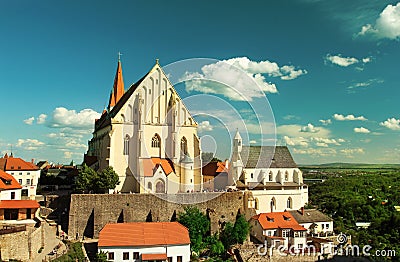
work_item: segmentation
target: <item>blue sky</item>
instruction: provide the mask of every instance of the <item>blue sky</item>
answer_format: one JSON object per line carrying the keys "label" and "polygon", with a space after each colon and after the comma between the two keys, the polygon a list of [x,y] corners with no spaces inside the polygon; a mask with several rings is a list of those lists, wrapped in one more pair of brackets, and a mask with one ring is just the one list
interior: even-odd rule
{"label": "blue sky", "polygon": [[[123,74],[126,87],[135,82],[147,72],[158,57],[162,66],[185,59],[198,58],[211,58],[238,66],[251,79],[255,80],[264,91],[267,100],[255,96],[251,101],[267,113],[260,116],[262,125],[270,121],[268,100],[272,110],[277,132],[276,143],[288,145],[297,162],[303,164],[337,162],[400,163],[399,71],[400,51],[400,4],[396,1],[342,1],[295,0],[291,1],[232,1],[150,1],[46,1],[0,1],[0,86],[2,97],[0,105],[3,123],[0,133],[0,152],[9,152],[12,144],[14,154],[23,158],[67,163],[73,160],[80,163],[92,130],[93,120],[107,104],[115,72],[118,51],[122,52]],[[224,88],[199,89],[192,80],[190,85],[176,86],[182,97],[198,94],[214,95],[233,105],[239,111],[246,112],[246,103],[235,101]],[[214,137],[218,146],[217,155],[224,159],[230,154],[221,142],[227,137],[214,118],[203,117],[197,119],[202,128],[200,135]],[[262,144],[272,137],[262,138],[250,133],[246,143]],[[203,78],[220,71],[216,63],[206,71],[198,71]],[[218,110],[208,106],[209,113],[217,117]]]}

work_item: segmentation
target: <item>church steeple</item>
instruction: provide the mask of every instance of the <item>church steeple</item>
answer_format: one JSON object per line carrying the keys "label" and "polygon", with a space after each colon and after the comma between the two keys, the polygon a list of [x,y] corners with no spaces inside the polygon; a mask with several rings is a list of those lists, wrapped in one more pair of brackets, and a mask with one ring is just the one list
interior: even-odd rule
{"label": "church steeple", "polygon": [[113,89],[110,95],[110,98],[108,108],[110,110],[113,108],[124,94],[124,85],[122,71],[122,67],[120,57],[121,54],[119,53],[117,70],[114,81]]}

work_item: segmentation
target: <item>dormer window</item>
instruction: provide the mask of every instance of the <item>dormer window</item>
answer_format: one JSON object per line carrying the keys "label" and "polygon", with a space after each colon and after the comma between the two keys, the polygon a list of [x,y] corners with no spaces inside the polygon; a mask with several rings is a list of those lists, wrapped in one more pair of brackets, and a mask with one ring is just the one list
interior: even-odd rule
{"label": "dormer window", "polygon": [[11,169],[14,169],[14,166],[11,166]]}
{"label": "dormer window", "polygon": [[6,180],[4,181],[5,185],[11,185],[11,180]]}
{"label": "dormer window", "polygon": [[283,216],[285,221],[290,221],[291,219],[291,218],[287,216]]}
{"label": "dormer window", "polygon": [[274,218],[268,217],[267,216],[267,221],[272,222],[274,222]]}
{"label": "dormer window", "polygon": [[21,166],[18,166],[18,169],[21,169]]}

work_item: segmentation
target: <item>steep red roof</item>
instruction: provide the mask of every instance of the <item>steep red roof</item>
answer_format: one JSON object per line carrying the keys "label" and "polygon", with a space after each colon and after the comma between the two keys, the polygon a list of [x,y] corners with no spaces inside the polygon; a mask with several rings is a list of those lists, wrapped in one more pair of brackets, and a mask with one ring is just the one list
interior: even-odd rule
{"label": "steep red roof", "polygon": [[283,212],[262,213],[253,217],[253,219],[258,220],[263,229],[291,229],[297,231],[306,231],[307,229],[300,225],[298,223],[291,214],[287,211]]}
{"label": "steep red roof", "polygon": [[1,158],[0,160],[0,164],[2,163],[5,162],[4,166],[0,166],[0,169],[2,169],[5,171],[21,170],[26,171],[30,170],[34,171],[39,170],[39,167],[38,167],[34,164],[30,162],[27,162],[20,158],[9,157],[7,158]]}
{"label": "steep red roof", "polygon": [[0,171],[0,190],[20,189],[22,188],[22,187],[13,176],[1,170]]}
{"label": "steep red roof", "polygon": [[189,233],[187,228],[177,222],[135,222],[131,223],[124,223],[106,224],[99,234],[98,247],[122,246],[126,247],[137,246],[147,246],[170,245],[190,244]]}
{"label": "steep red roof", "polygon": [[226,162],[209,162],[208,164],[203,167],[202,171],[203,175],[210,176],[217,176],[219,173],[226,172],[227,174],[228,170],[225,165],[226,165]]}
{"label": "steep red roof", "polygon": [[154,172],[156,168],[161,165],[161,166],[164,171],[166,175],[168,175],[173,172],[174,172],[173,164],[171,160],[163,158],[159,158],[153,157],[149,159],[144,159],[143,162],[144,172],[145,176],[149,177],[154,175]]}
{"label": "steep red roof", "polygon": [[0,203],[0,209],[11,209],[30,208],[39,208],[40,206],[38,202],[34,200],[1,200]]}
{"label": "steep red roof", "polygon": [[114,81],[113,89],[111,94],[110,95],[109,108],[111,108],[115,106],[124,94],[124,85],[122,73],[122,68],[121,63],[122,62],[118,61],[118,65],[117,70]]}

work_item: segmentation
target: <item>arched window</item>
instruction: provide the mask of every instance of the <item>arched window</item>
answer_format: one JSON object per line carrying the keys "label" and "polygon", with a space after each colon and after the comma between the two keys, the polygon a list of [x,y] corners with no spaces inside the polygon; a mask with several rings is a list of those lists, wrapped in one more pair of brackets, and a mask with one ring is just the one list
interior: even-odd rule
{"label": "arched window", "polygon": [[251,179],[253,179],[253,173],[251,173]]}
{"label": "arched window", "polygon": [[165,193],[165,185],[164,181],[160,180],[156,183],[156,193]]}
{"label": "arched window", "polygon": [[181,155],[187,155],[188,151],[187,153],[188,149],[187,144],[187,139],[184,137],[182,137],[181,142]]}
{"label": "arched window", "polygon": [[269,181],[273,181],[273,174],[271,170],[269,173]]}
{"label": "arched window", "polygon": [[152,190],[152,183],[150,182],[148,182],[148,189],[151,190]]}
{"label": "arched window", "polygon": [[288,209],[292,209],[292,199],[290,196],[287,201],[287,207]]}
{"label": "arched window", "polygon": [[129,142],[130,138],[129,135],[126,135],[125,139],[124,137],[124,144],[123,153],[124,155],[128,155],[129,153]]}
{"label": "arched window", "polygon": [[275,212],[274,211],[276,208],[276,201],[274,197],[271,199],[270,206],[271,212]]}
{"label": "arched window", "polygon": [[155,134],[152,139],[152,144],[150,145],[154,148],[160,148],[161,140],[158,134]]}

